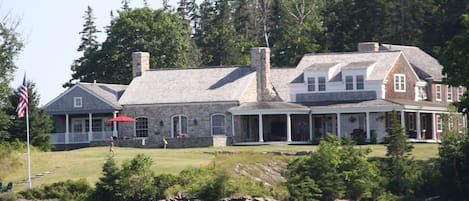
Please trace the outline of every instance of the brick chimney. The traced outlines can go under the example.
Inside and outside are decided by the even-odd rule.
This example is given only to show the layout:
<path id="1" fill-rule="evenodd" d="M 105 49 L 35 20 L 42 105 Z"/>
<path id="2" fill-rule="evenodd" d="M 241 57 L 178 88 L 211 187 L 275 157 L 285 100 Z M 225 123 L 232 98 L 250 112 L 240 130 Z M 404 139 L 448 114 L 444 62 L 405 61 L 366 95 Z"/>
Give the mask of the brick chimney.
<path id="1" fill-rule="evenodd" d="M 272 101 L 276 100 L 278 96 L 274 90 L 271 82 L 270 73 L 270 49 L 266 47 L 256 47 L 251 49 L 251 66 L 256 68 L 257 92 L 257 102 Z"/>
<path id="2" fill-rule="evenodd" d="M 132 62 L 133 72 L 132 70 L 133 76 L 134 78 L 143 75 L 144 71 L 146 71 L 150 69 L 150 54 L 147 52 L 133 52 L 132 55 Z"/>
<path id="3" fill-rule="evenodd" d="M 362 42 L 358 43 L 358 51 L 361 52 L 378 52 L 379 50 L 379 43 L 375 42 Z"/>

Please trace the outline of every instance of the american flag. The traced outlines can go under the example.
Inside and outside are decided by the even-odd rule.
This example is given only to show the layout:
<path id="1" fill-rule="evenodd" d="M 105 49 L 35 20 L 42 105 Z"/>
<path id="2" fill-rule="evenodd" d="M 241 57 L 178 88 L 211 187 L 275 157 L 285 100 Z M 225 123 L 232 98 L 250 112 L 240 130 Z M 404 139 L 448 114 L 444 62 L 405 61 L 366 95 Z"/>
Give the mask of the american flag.
<path id="1" fill-rule="evenodd" d="M 25 112 L 28 107 L 28 91 L 26 83 L 26 76 L 25 74 L 23 81 L 23 83 L 20 89 L 20 95 L 19 102 L 18 106 L 16 110 L 17 113 L 19 118 L 25 117 L 24 116 Z"/>

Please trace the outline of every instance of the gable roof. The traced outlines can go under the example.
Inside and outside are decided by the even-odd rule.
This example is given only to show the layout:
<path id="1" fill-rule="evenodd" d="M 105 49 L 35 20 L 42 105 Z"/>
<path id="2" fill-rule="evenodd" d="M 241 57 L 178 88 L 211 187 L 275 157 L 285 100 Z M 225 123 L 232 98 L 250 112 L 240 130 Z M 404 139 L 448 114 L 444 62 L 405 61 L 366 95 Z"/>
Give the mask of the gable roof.
<path id="1" fill-rule="evenodd" d="M 245 90 L 252 79 L 255 79 L 255 68 L 249 67 L 218 67 L 216 68 L 203 68 L 181 69 L 149 70 L 145 72 L 142 76 L 134 78 L 119 101 L 120 105 L 143 104 L 179 103 L 200 102 L 233 101 L 239 101 Z"/>
<path id="2" fill-rule="evenodd" d="M 78 83 L 70 88 L 66 90 L 58 96 L 44 106 L 50 114 L 75 113 L 102 112 L 111 112 L 122 109 L 122 108 L 117 101 L 120 96 L 126 88 L 126 85 L 105 84 L 99 83 Z M 83 97 L 83 107 L 75 108 L 73 105 L 74 97 Z"/>
<path id="3" fill-rule="evenodd" d="M 437 81 L 442 81 L 443 77 L 442 71 L 443 67 L 436 59 L 419 48 L 414 46 L 406 46 L 386 44 L 382 44 L 380 48 L 381 49 L 394 51 L 392 50 L 398 50 L 403 52 L 415 70 L 420 79 L 424 79 L 426 80 L 431 79 Z"/>

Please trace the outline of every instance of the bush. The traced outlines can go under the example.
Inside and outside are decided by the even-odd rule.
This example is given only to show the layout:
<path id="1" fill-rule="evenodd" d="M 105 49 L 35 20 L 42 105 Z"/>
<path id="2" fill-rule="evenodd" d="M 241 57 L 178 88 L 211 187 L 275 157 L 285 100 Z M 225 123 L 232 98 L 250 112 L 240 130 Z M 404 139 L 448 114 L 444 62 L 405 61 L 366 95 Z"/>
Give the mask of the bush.
<path id="1" fill-rule="evenodd" d="M 10 192 L 6 192 L 4 193 L 0 192 L 0 201 L 15 201 L 16 199 L 16 197 L 14 193 Z"/>
<path id="2" fill-rule="evenodd" d="M 64 182 L 60 182 L 54 183 L 50 185 L 46 185 L 39 188 L 36 188 L 20 192 L 19 194 L 24 198 L 29 199 L 56 199 L 62 201 L 83 201 L 88 199 L 92 193 L 93 189 L 85 179 L 81 179 L 76 181 L 68 180 Z"/>

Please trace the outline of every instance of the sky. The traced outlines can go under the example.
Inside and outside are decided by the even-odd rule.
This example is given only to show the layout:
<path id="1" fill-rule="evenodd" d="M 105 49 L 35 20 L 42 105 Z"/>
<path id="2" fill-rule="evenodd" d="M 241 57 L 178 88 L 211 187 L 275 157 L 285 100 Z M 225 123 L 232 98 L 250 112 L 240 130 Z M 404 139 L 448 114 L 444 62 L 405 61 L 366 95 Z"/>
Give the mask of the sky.
<path id="1" fill-rule="evenodd" d="M 84 21 L 83 17 L 88 5 L 93 9 L 93 13 L 95 17 L 95 23 L 102 32 L 105 26 L 109 25 L 110 19 L 110 12 L 120 9 L 121 5 L 121 0 L 12 0 L 0 0 L 0 17 L 9 16 L 20 20 L 20 25 L 16 30 L 24 41 L 25 45 L 22 51 L 18 56 L 15 63 L 18 67 L 15 73 L 15 80 L 9 85 L 15 89 L 21 85 L 25 72 L 28 79 L 36 83 L 36 89 L 40 96 L 40 105 L 43 106 L 66 90 L 61 86 L 71 78 L 71 72 L 70 67 L 73 61 L 81 56 L 77 49 L 81 41 L 79 33 L 83 28 Z M 162 0 L 147 0 L 149 7 L 156 9 L 162 7 Z M 130 7 L 143 7 L 143 0 L 130 0 Z M 98 35 L 98 40 L 101 42 L 105 40 L 106 35 L 102 33 Z M 170 0 L 169 4 L 175 7 L 179 0 Z"/>

